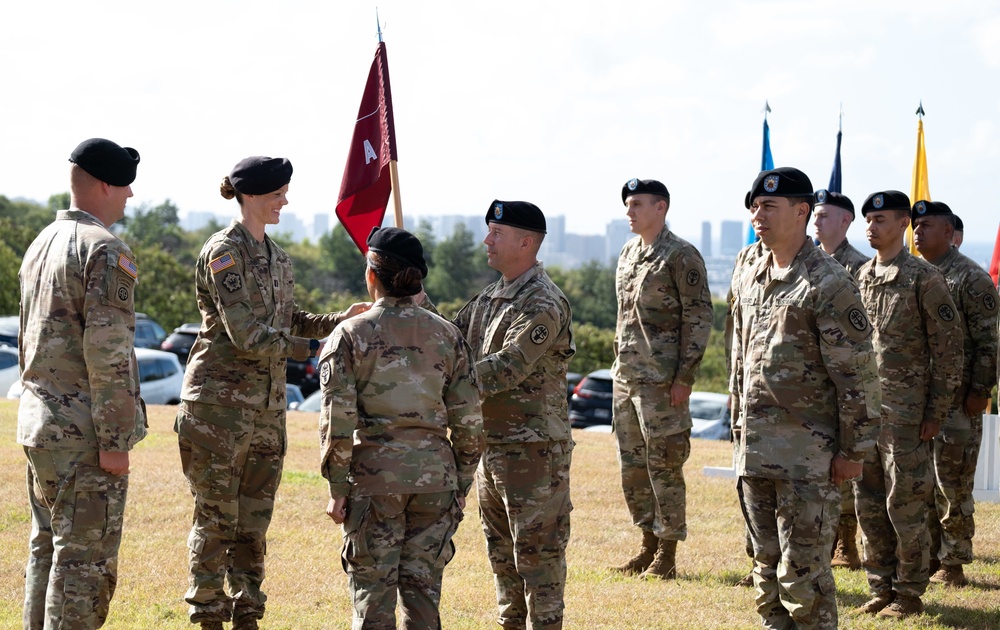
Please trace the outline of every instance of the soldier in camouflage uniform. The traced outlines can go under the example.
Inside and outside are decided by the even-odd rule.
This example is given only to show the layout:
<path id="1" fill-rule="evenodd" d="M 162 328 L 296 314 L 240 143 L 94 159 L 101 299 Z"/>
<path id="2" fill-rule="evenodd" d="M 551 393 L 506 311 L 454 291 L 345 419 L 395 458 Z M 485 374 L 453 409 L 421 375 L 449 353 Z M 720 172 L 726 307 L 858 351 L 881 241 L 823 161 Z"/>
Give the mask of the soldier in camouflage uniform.
<path id="1" fill-rule="evenodd" d="M 335 522 L 344 524 L 343 562 L 354 607 L 354 630 L 394 628 L 397 598 L 403 614 L 401 628 L 413 630 L 441 629 L 438 609 L 443 571 L 455 552 L 452 537 L 459 524 L 483 448 L 482 421 L 477 385 L 470 349 L 455 326 L 416 303 L 427 269 L 420 240 L 400 228 L 376 228 L 368 238 L 366 282 L 374 303 L 370 311 L 337 327 L 319 362 L 323 396 L 320 424 L 322 475 L 328 479 L 331 497 L 327 512 Z"/>
<path id="2" fill-rule="evenodd" d="M 484 241 L 489 265 L 503 274 L 501 279 L 487 287 L 461 310 L 454 321 L 472 348 L 481 389 L 486 448 L 477 475 L 477 492 L 490 563 L 495 577 L 501 627 L 523 629 L 530 620 L 531 627 L 555 630 L 562 627 L 566 570 L 565 552 L 570 536 L 570 464 L 573 444 L 566 400 L 566 375 L 568 362 L 575 351 L 572 335 L 570 307 L 564 295 L 546 274 L 536 256 L 545 232 L 545 219 L 538 207 L 526 202 L 496 201 L 491 204 L 485 218 L 490 230 Z"/>
<path id="3" fill-rule="evenodd" d="M 117 581 L 117 567 L 130 465 L 129 450 L 146 435 L 146 418 L 139 394 L 139 380 L 134 351 L 134 292 L 139 271 L 130 248 L 107 229 L 123 217 L 140 157 L 136 151 L 96 137 L 80 144 L 71 155 L 71 206 L 37 236 L 25 253 L 19 273 L 21 302 L 19 338 L 19 361 L 23 391 L 19 404 L 17 438 L 27 457 L 27 488 L 32 520 L 29 558 L 25 573 L 24 629 L 31 630 L 46 628 L 97 629 L 104 624 Z"/>
<path id="4" fill-rule="evenodd" d="M 850 245 L 846 236 L 848 229 L 856 218 L 853 202 L 845 195 L 824 189 L 816 191 L 816 205 L 814 209 L 814 225 L 816 237 L 822 250 L 833 257 L 853 275 L 869 258 Z M 857 531 L 857 520 L 853 487 L 852 481 L 842 483 L 841 490 L 842 500 L 840 517 L 836 535 L 831 565 L 847 567 L 853 571 L 862 568 L 856 541 Z"/>
<path id="5" fill-rule="evenodd" d="M 189 587 L 185 595 L 192 623 L 202 623 L 202 628 L 218 628 L 232 617 L 235 629 L 252 630 L 264 613 L 266 597 L 262 590 L 266 537 L 285 454 L 286 356 L 306 360 L 340 321 L 366 308 L 356 304 L 345 314 L 316 315 L 296 310 L 293 294 L 294 282 L 289 256 L 265 234 L 265 225 L 278 223 L 292 169 L 288 159 L 253 157 L 242 160 L 224 180 L 220 190 L 225 199 L 237 198 L 242 216 L 207 240 L 198 259 L 195 285 L 203 323 L 189 356 L 176 423 L 182 467 L 195 500 L 193 524 L 188 541 L 190 562 Z M 223 585 L 228 578 L 229 596 Z"/>
<path id="6" fill-rule="evenodd" d="M 815 247 L 805 232 L 813 201 L 813 188 L 804 173 L 790 167 L 761 172 L 745 200 L 761 243 L 753 246 L 760 255 L 733 279 L 732 403 L 742 422 L 736 465 L 740 501 L 753 542 L 757 609 L 766 628 L 836 628 L 838 618 L 830 555 L 835 524 L 840 511 L 840 483 L 859 474 L 864 454 L 873 446 L 878 428 L 880 399 L 870 329 L 856 284 L 842 266 Z"/>
<path id="7" fill-rule="evenodd" d="M 910 254 L 903 241 L 911 210 L 907 196 L 895 190 L 871 194 L 862 206 L 870 244 L 878 255 L 859 269 L 858 278 L 863 300 L 874 329 L 873 340 L 878 360 L 879 377 L 882 388 L 882 430 L 875 449 L 866 457 L 862 479 L 855 481 L 858 516 L 862 531 L 866 571 L 873 598 L 858 609 L 860 613 L 899 618 L 923 612 L 922 597 L 928 582 L 930 540 L 927 523 L 927 505 L 933 491 L 933 472 L 929 442 L 938 432 L 961 381 L 963 351 L 956 339 L 961 333 L 961 320 L 942 275 L 932 265 Z"/>
<path id="8" fill-rule="evenodd" d="M 931 445 L 936 481 L 934 496 L 936 507 L 930 516 L 931 546 L 931 581 L 957 586 L 967 584 L 962 565 L 972 562 L 972 540 L 975 530 L 973 489 L 976 468 L 983 430 L 983 415 L 996 382 L 998 339 L 998 293 L 986 271 L 951 245 L 955 217 L 946 203 L 925 201 L 923 214 L 912 214 L 915 245 L 922 256 L 943 273 L 960 316 L 964 343 L 964 361 L 961 386 L 950 407 L 948 419 Z M 939 569 L 933 565 L 939 560 Z"/>
<path id="9" fill-rule="evenodd" d="M 706 349 L 713 319 L 713 315 L 704 262 L 695 247 L 671 233 L 664 223 L 669 206 L 669 191 L 660 181 L 631 179 L 622 188 L 622 199 L 627 208 L 631 232 L 638 235 L 627 243 L 620 254 L 616 275 L 618 314 L 613 368 L 614 430 L 617 440 L 623 492 L 634 524 L 644 533 L 639 553 L 615 570 L 626 574 L 669 579 L 676 577 L 676 543 L 686 539 L 686 490 L 682 467 L 690 453 L 691 418 L 688 401 L 697 370 Z"/>

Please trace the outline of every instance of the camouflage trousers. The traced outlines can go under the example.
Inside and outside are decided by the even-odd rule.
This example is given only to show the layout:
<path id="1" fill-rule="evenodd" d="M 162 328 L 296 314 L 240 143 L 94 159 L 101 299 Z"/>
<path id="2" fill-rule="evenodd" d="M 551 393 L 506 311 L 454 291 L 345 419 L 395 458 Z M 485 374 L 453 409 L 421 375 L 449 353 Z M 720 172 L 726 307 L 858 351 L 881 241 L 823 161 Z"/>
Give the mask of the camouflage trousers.
<path id="1" fill-rule="evenodd" d="M 686 516 L 686 486 L 683 474 L 683 466 L 690 454 L 690 429 L 678 430 L 679 426 L 689 425 L 688 406 L 679 411 L 669 407 L 669 387 L 666 391 L 650 386 L 641 393 L 616 381 L 614 385 L 613 416 L 624 497 L 634 524 L 641 529 L 653 532 L 660 539 L 684 541 L 687 535 Z"/>
<path id="2" fill-rule="evenodd" d="M 921 597 L 928 584 L 930 538 L 927 523 L 929 501 L 933 487 L 933 474 L 929 444 L 919 440 L 919 428 L 884 425 L 874 450 L 866 454 L 861 479 L 854 479 L 858 519 L 862 534 L 864 553 L 864 566 L 872 593 L 876 595 L 887 594 L 891 591 L 908 596 Z"/>
<path id="3" fill-rule="evenodd" d="M 260 588 L 265 576 L 266 533 L 271 520 L 275 496 L 280 481 L 286 444 L 284 410 L 262 410 L 211 405 L 185 401 L 178 412 L 176 423 L 182 469 L 194 498 L 193 525 L 188 539 L 189 555 L 189 586 L 185 595 L 191 622 L 235 619 L 245 617 L 263 618 L 266 596 Z"/>
<path id="4" fill-rule="evenodd" d="M 353 630 L 394 630 L 396 626 L 395 612 L 398 599 L 402 612 L 402 629 L 407 630 L 427 630 L 440 629 L 439 608 L 443 570 L 454 555 L 455 547 L 452 538 L 463 516 L 454 491 L 421 494 L 348 497 L 347 518 L 344 523 L 344 545 L 342 553 L 342 565 L 348 576 L 348 585 L 354 608 Z"/>
<path id="5" fill-rule="evenodd" d="M 840 511 L 840 489 L 829 481 L 804 481 L 741 476 L 738 481 L 737 488 L 746 523 L 752 539 L 755 566 L 753 574 L 757 592 L 755 603 L 765 628 L 776 629 L 836 628 L 838 621 L 835 584 L 832 572 L 830 551 Z"/>
<path id="6" fill-rule="evenodd" d="M 24 447 L 27 458 L 27 489 L 32 518 L 32 527 L 29 545 L 29 558 L 25 573 L 25 596 L 22 626 L 27 630 L 66 628 L 81 629 L 100 628 L 105 622 L 117 582 L 117 568 L 128 482 L 128 476 L 113 476 L 99 467 L 99 454 L 95 451 L 84 452 L 43 449 Z"/>
<path id="7" fill-rule="evenodd" d="M 938 558 L 942 565 L 961 565 L 971 563 L 973 559 L 972 539 L 975 533 L 973 488 L 979 452 L 982 439 L 982 415 L 971 419 L 972 430 L 959 435 L 939 434 L 932 443 L 932 453 L 935 478 L 934 498 L 929 520 L 931 540 L 931 558 Z M 962 407 L 957 407 L 952 414 L 960 414 L 969 421 Z"/>
<path id="8" fill-rule="evenodd" d="M 564 608 L 563 598 L 567 568 L 565 555 L 570 536 L 570 513 L 572 509 L 569 478 L 572 447 L 572 441 L 488 444 L 477 471 L 476 483 L 482 523 L 487 544 L 488 557 L 494 574 L 499 612 L 498 622 L 503 628 L 525 629 L 529 620 L 534 629 L 558 630 L 562 627 Z"/>

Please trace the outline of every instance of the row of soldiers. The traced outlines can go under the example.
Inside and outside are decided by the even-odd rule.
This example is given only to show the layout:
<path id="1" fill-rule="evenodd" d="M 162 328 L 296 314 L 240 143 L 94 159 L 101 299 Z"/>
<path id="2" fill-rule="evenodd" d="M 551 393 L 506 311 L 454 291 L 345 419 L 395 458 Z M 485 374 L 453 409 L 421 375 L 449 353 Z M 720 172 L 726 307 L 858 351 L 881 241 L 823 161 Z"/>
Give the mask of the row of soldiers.
<path id="1" fill-rule="evenodd" d="M 945 203 L 909 199 L 897 190 L 871 193 L 860 208 L 875 257 L 869 260 L 848 244 L 845 234 L 856 213 L 848 197 L 824 190 L 814 192 L 806 174 L 792 168 L 761 172 L 745 201 L 760 241 L 739 253 L 732 283 L 732 394 L 740 497 L 748 528 L 748 549 L 756 563 L 751 577 L 758 588 L 757 606 L 766 627 L 836 627 L 837 613 L 830 554 L 836 538 L 834 564 L 857 567 L 854 523 L 861 523 L 865 567 L 872 596 L 857 612 L 898 619 L 923 612 L 922 596 L 930 580 L 957 587 L 967 583 L 962 566 L 972 561 L 973 482 L 982 433 L 982 417 L 997 379 L 998 291 L 984 270 L 953 247 L 956 218 Z M 805 236 L 805 227 L 815 206 L 818 248 Z M 912 256 L 904 244 L 910 225 L 920 257 Z"/>

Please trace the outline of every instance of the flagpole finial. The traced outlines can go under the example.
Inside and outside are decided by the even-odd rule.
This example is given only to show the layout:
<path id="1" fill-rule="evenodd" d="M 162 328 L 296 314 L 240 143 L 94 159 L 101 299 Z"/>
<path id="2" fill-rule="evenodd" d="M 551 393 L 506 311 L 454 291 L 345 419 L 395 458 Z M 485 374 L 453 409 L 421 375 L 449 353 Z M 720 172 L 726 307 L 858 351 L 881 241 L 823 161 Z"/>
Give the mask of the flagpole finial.
<path id="1" fill-rule="evenodd" d="M 378 42 L 381 43 L 383 42 L 382 36 L 381 25 L 378 14 L 378 10 L 376 6 L 377 33 L 378 37 Z"/>
<path id="2" fill-rule="evenodd" d="M 767 114 L 771 112 L 772 111 L 767 100 L 765 100 L 765 107 L 761 110 L 764 114 L 765 122 L 767 118 Z"/>
<path id="3" fill-rule="evenodd" d="M 917 117 L 921 117 L 926 114 L 922 106 L 922 98 L 919 105 L 915 113 L 919 116 Z"/>
<path id="4" fill-rule="evenodd" d="M 840 104 L 839 118 L 838 125 L 838 131 L 842 132 L 843 107 L 842 101 Z"/>

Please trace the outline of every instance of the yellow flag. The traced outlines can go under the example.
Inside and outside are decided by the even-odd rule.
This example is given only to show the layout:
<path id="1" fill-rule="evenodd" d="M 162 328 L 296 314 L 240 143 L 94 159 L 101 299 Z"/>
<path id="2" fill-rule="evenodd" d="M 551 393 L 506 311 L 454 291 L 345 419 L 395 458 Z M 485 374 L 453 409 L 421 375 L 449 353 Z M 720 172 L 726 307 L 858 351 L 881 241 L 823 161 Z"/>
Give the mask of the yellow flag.
<path id="1" fill-rule="evenodd" d="M 917 148 L 910 192 L 910 199 L 912 205 L 921 200 L 931 201 L 929 186 L 922 118 L 918 118 Z M 911 254 L 919 255 L 915 247 L 913 236 L 913 230 L 912 225 L 907 229 L 906 242 Z"/>

